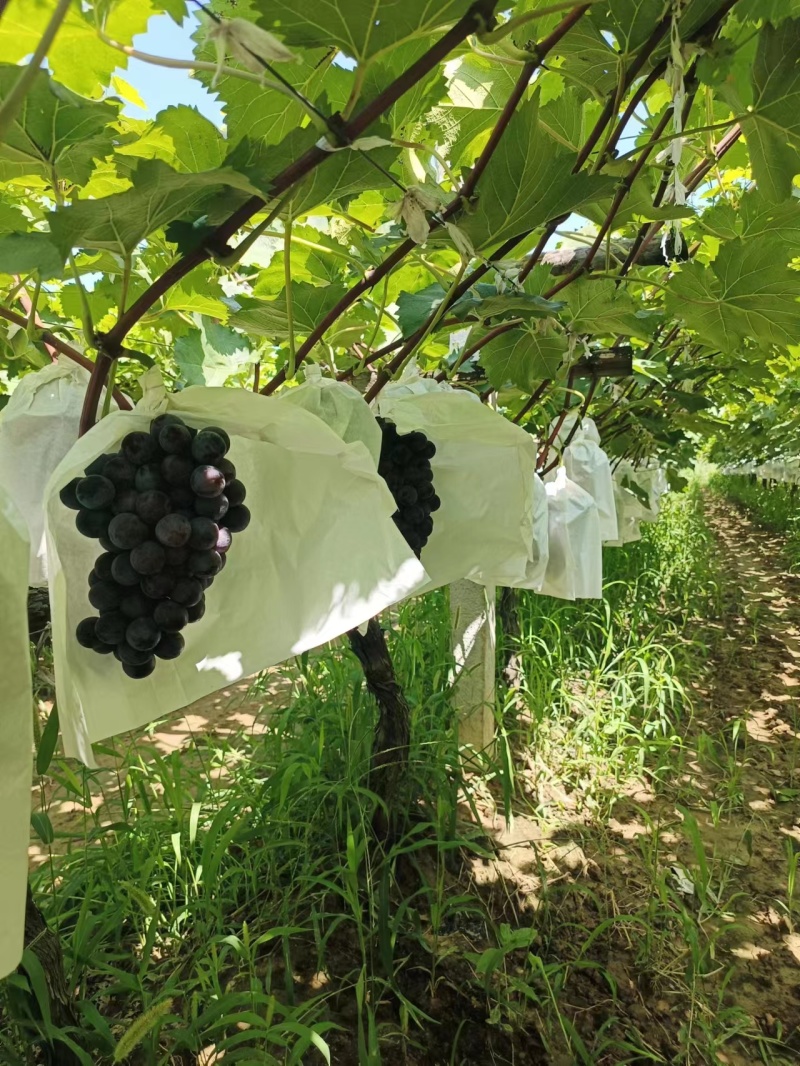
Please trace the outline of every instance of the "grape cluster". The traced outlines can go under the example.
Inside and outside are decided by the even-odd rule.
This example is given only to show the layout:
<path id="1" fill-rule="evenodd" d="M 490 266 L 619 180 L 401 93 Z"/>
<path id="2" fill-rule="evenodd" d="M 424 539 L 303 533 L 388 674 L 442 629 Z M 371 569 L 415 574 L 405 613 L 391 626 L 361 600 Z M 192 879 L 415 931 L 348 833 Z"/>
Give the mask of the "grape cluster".
<path id="1" fill-rule="evenodd" d="M 432 513 L 439 509 L 441 502 L 433 487 L 433 473 L 430 461 L 436 452 L 436 447 L 422 432 L 416 431 L 400 435 L 394 423 L 379 417 L 378 422 L 383 433 L 378 472 L 384 478 L 398 508 L 392 518 L 414 554 L 419 557 L 433 530 Z"/>
<path id="2" fill-rule="evenodd" d="M 171 413 L 155 417 L 148 432 L 131 432 L 123 439 L 118 453 L 100 455 L 85 470 L 85 476 L 71 480 L 60 492 L 61 503 L 76 511 L 76 527 L 82 535 L 98 540 L 105 553 L 98 556 L 89 577 L 88 600 L 99 615 L 83 619 L 75 629 L 78 644 L 101 654 L 114 654 L 127 677 L 144 679 L 154 671 L 157 659 L 177 659 L 185 645 L 180 630 L 204 616 L 205 591 L 225 565 L 233 534 L 245 530 L 251 515 L 244 503 L 246 491 L 226 453 L 231 443 L 225 430 L 213 426 L 197 431 Z"/>

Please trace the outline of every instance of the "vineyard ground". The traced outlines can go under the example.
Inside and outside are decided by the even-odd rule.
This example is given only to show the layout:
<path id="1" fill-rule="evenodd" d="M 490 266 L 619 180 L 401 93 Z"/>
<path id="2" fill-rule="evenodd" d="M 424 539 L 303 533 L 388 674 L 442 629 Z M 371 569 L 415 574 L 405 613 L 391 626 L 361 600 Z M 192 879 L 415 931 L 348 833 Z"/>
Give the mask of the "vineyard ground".
<path id="1" fill-rule="evenodd" d="M 794 878 L 800 853 L 800 719 L 800 579 L 784 570 L 780 538 L 766 533 L 726 501 L 709 494 L 702 520 L 711 534 L 720 611 L 671 631 L 676 679 L 689 693 L 654 760 L 621 770 L 599 747 L 578 778 L 569 769 L 581 742 L 567 731 L 523 745 L 515 736 L 514 819 L 507 825 L 496 774 L 468 776 L 457 807 L 460 834 L 477 845 L 461 862 L 440 862 L 434 849 L 419 851 L 414 868 L 398 869 L 399 899 L 412 895 L 420 873 L 441 909 L 439 917 L 420 906 L 421 936 L 415 941 L 403 927 L 395 949 L 394 987 L 433 1021 L 410 1029 L 388 995 L 374 1007 L 384 1063 L 390 1066 L 476 1066 L 480 1064 L 668 1063 L 782 1066 L 800 1060 L 800 910 Z M 101 771 L 71 780 L 58 759 L 52 781 L 35 783 L 35 801 L 48 812 L 57 834 L 52 847 L 33 845 L 33 867 L 71 851 L 70 877 L 75 877 L 85 845 L 103 848 L 102 826 L 129 819 L 140 829 L 147 856 L 169 833 L 177 811 L 232 786 L 251 769 L 272 715 L 300 702 L 319 709 L 320 680 L 333 658 L 304 679 L 292 664 L 271 673 L 256 691 L 226 689 L 144 735 L 117 739 Z M 293 984 L 298 1002 L 324 1004 L 323 1015 L 340 1027 L 326 1034 L 334 1064 L 366 1062 L 354 983 L 366 950 L 345 924 L 326 941 L 324 966 L 312 937 L 293 936 L 290 977 L 278 953 L 249 964 L 279 987 Z M 83 982 L 117 1033 L 137 1016 L 132 999 L 103 993 L 100 973 Z M 163 1032 L 160 1052 L 143 1050 L 137 1063 L 215 1063 L 213 1040 L 202 1055 L 171 1055 Z M 568 680 L 576 721 L 590 700 L 606 701 L 577 673 Z M 480 969 L 504 935 L 508 937 L 498 967 L 482 979 Z M 514 934 L 533 929 L 530 956 L 512 943 Z M 227 965 L 225 987 L 237 986 L 237 968 Z M 340 692 L 352 687 L 353 672 L 341 676 Z M 162 799 L 165 820 L 149 825 Z M 297 910 L 286 924 L 303 925 Z"/>

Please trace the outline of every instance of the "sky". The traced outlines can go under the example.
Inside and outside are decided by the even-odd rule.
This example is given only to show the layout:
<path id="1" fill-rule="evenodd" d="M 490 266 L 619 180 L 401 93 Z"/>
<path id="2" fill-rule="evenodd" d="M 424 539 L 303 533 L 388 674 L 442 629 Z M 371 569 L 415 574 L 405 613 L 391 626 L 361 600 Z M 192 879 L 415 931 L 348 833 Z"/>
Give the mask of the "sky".
<path id="1" fill-rule="evenodd" d="M 126 102 L 123 110 L 133 118 L 153 118 L 158 112 L 171 105 L 184 104 L 197 107 L 202 114 L 219 126 L 223 122 L 222 110 L 216 97 L 205 89 L 190 71 L 165 68 L 129 58 L 126 70 L 118 67 L 116 74 L 134 87 L 147 106 L 144 111 L 136 105 Z M 155 55 L 175 59 L 192 59 L 193 44 L 191 37 L 198 25 L 198 17 L 192 13 L 179 28 L 168 15 L 155 15 L 149 20 L 147 32 L 137 35 L 132 42 L 134 49 Z"/>

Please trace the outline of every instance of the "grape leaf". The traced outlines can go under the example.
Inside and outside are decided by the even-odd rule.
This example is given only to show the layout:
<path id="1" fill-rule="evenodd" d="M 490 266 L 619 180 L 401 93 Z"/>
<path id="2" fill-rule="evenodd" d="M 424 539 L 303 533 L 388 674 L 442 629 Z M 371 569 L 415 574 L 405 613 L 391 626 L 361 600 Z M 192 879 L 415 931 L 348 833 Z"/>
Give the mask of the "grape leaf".
<path id="1" fill-rule="evenodd" d="M 612 34 L 622 55 L 629 55 L 646 41 L 663 15 L 665 6 L 662 0 L 607 0 L 607 3 L 595 5 L 591 10 L 591 19 L 599 31 Z"/>
<path id="2" fill-rule="evenodd" d="M 174 171 L 159 160 L 143 160 L 135 171 L 136 183 L 132 189 L 97 200 L 79 200 L 52 213 L 49 220 L 55 243 L 64 253 L 75 247 L 107 249 L 123 255 L 130 254 L 147 235 L 191 211 L 201 214 L 199 207 L 222 188 L 227 186 L 229 207 L 235 205 L 235 193 L 251 195 L 257 192 L 242 175 L 228 168 L 194 174 L 187 174 Z"/>
<path id="3" fill-rule="evenodd" d="M 727 353 L 735 353 L 750 339 L 762 345 L 793 345 L 800 334 L 800 273 L 791 270 L 776 257 L 774 243 L 768 238 L 759 238 L 746 241 L 739 239 L 723 244 L 715 261 L 706 268 L 697 262 L 686 264 L 670 279 L 666 295 L 666 309 L 696 332 L 704 342 Z"/>
<path id="4" fill-rule="evenodd" d="M 580 279 L 566 288 L 563 293 L 569 308 L 562 316 L 573 331 L 595 334 L 612 333 L 649 338 L 658 318 L 640 308 L 624 290 L 619 290 L 612 279 Z"/>
<path id="5" fill-rule="evenodd" d="M 755 102 L 741 122 L 750 153 L 753 173 L 760 191 L 772 201 L 782 201 L 791 195 L 793 178 L 800 170 L 800 63 L 800 20 L 789 20 L 776 29 L 767 23 L 761 31 L 752 76 Z"/>
<path id="6" fill-rule="evenodd" d="M 229 324 L 247 333 L 265 337 L 275 345 L 289 337 L 289 317 L 285 291 L 272 300 L 241 299 L 241 309 L 230 315 Z M 296 338 L 309 335 L 320 320 L 341 298 L 347 290 L 347 286 L 340 284 L 325 286 L 316 286 L 303 282 L 292 281 L 291 290 L 293 328 Z M 363 327 L 363 319 L 357 312 L 339 321 L 333 329 L 326 334 L 326 340 L 332 342 L 357 331 L 359 335 Z"/>
<path id="7" fill-rule="evenodd" d="M 347 56 L 362 62 L 415 37 L 424 37 L 462 17 L 472 5 L 472 0 L 354 0 L 316 0 L 312 3 L 299 3 L 294 0 L 256 0 L 254 7 L 259 14 L 259 24 L 278 34 L 289 47 L 339 47 Z"/>
<path id="8" fill-rule="evenodd" d="M 528 329 L 519 328 L 510 330 L 491 341 L 480 351 L 480 364 L 485 370 L 490 384 L 499 390 L 511 384 L 530 394 L 540 382 L 554 377 L 567 352 L 568 345 L 565 336 L 553 332 L 543 333 L 534 328 Z"/>
<path id="9" fill-rule="evenodd" d="M 110 125 L 117 117 L 118 105 L 112 102 L 92 102 L 79 97 L 54 81 L 45 71 L 39 71 L 14 121 L 0 146 L 0 180 L 5 181 L 25 176 L 38 174 L 50 180 L 54 168 L 60 179 L 81 185 L 88 180 L 93 168 L 93 161 L 112 152 L 115 137 Z M 0 66 L 0 98 L 6 97 L 19 76 L 19 67 L 4 65 Z"/>
<path id="10" fill-rule="evenodd" d="M 800 0 L 739 0 L 737 7 L 737 17 L 743 20 L 750 20 L 754 21 L 763 20 L 770 23 L 776 27 L 789 18 L 800 17 Z"/>
<path id="11" fill-rule="evenodd" d="M 117 149 L 117 156 L 126 155 L 142 158 L 159 158 L 176 170 L 195 173 L 213 169 L 222 165 L 229 146 L 215 126 L 194 107 L 180 105 L 170 107 L 158 113 L 154 122 L 149 125 L 145 134 L 133 142 Z"/>
<path id="12" fill-rule="evenodd" d="M 479 183 L 477 208 L 459 218 L 459 226 L 470 238 L 476 248 L 495 246 L 534 229 L 556 216 L 576 209 L 585 203 L 611 194 L 616 184 L 615 178 L 583 173 L 572 174 L 576 155 L 556 147 L 538 122 L 538 95 L 514 115 L 497 149 L 491 158 Z"/>
<path id="13" fill-rule="evenodd" d="M 65 258 L 53 244 L 48 234 L 39 232 L 21 233 L 14 232 L 0 235 L 0 273 L 26 275 L 36 271 L 42 280 L 60 277 L 63 271 Z"/>
<path id="14" fill-rule="evenodd" d="M 195 314 L 193 318 L 198 328 L 176 340 L 174 351 L 175 361 L 184 382 L 188 385 L 222 386 L 232 376 L 241 372 L 247 365 L 255 362 L 258 357 L 248 346 L 242 335 L 203 315 Z"/>

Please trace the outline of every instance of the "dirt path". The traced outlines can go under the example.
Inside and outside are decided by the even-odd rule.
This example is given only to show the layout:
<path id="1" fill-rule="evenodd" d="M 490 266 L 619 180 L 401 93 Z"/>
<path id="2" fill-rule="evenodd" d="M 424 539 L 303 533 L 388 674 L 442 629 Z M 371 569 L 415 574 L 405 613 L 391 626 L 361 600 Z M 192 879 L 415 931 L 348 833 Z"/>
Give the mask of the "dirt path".
<path id="1" fill-rule="evenodd" d="M 648 775 L 609 786 L 610 815 L 585 803 L 580 789 L 542 804 L 540 764 L 530 766 L 531 807 L 517 816 L 511 830 L 487 801 L 485 824 L 499 847 L 497 862 L 474 865 L 473 878 L 516 904 L 505 916 L 524 926 L 526 911 L 537 928 L 539 951 L 567 975 L 557 1006 L 594 1050 L 598 1066 L 626 1063 L 713 1064 L 785 1066 L 800 1061 L 800 673 L 800 579 L 783 570 L 780 539 L 765 533 L 727 503 L 713 498 L 707 502 L 707 519 L 719 544 L 725 609 L 719 622 L 696 619 L 682 634 L 704 648 L 696 675 L 679 678 L 690 693 L 693 712 L 683 717 L 681 742 L 666 752 L 655 780 Z M 571 1066 L 575 1051 L 551 1051 L 551 1066 Z"/>

